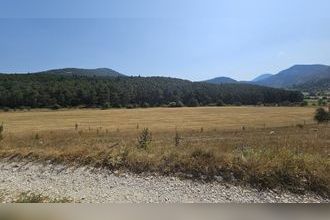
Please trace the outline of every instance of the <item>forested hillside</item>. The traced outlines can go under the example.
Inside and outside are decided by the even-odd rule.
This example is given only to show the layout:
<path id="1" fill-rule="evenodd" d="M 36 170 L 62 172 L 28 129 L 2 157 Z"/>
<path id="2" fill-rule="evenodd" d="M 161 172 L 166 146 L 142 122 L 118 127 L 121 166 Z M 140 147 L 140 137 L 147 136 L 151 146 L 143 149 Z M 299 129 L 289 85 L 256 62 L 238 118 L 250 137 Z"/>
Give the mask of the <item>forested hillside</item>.
<path id="1" fill-rule="evenodd" d="M 252 85 L 236 84 L 216 85 L 205 83 L 190 82 L 185 80 L 161 77 L 118 77 L 104 78 L 80 76 L 66 76 L 42 74 L 0 74 L 0 106 L 14 108 L 25 106 L 34 108 L 45 107 L 97 106 L 110 107 L 118 107 L 159 106 L 163 105 L 180 106 L 192 106 L 216 104 L 220 105 L 224 104 L 247 104 L 268 103 L 299 102 L 303 100 L 303 95 L 299 92 L 289 91 Z"/>
<path id="2" fill-rule="evenodd" d="M 282 71 L 277 74 L 256 82 L 256 84 L 260 85 L 273 87 L 278 88 L 289 88 L 296 85 L 300 85 L 311 81 L 315 81 L 325 79 L 329 79 L 330 77 L 330 66 L 324 65 L 295 65 L 288 69 Z"/>
<path id="3" fill-rule="evenodd" d="M 310 81 L 306 83 L 295 86 L 292 87 L 300 91 L 309 92 L 314 92 L 312 93 L 319 92 L 330 92 L 330 78 L 326 78 L 328 79 L 314 80 Z"/>

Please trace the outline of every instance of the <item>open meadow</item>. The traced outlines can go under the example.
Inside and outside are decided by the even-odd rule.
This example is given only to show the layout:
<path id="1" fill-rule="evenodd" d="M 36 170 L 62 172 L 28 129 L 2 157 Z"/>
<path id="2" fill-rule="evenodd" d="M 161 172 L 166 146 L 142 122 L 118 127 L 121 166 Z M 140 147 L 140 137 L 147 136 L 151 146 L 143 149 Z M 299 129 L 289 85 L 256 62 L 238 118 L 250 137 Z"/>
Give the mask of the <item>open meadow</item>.
<path id="1" fill-rule="evenodd" d="M 0 112 L 0 118 L 4 129 L 0 143 L 0 157 L 12 160 L 25 160 L 49 161 L 71 165 L 86 165 L 94 167 L 101 167 L 113 170 L 131 171 L 135 173 L 146 172 L 153 172 L 165 175 L 175 175 L 183 177 L 210 180 L 216 179 L 239 184 L 247 184 L 263 189 L 271 188 L 284 189 L 296 192 L 312 191 L 327 197 L 330 195 L 330 172 L 329 167 L 330 125 L 317 125 L 313 120 L 315 108 L 291 107 L 201 107 L 199 108 L 158 108 L 136 109 L 92 110 L 62 110 L 58 111 L 40 110 L 9 112 Z"/>
<path id="2" fill-rule="evenodd" d="M 197 108 L 157 108 L 123 109 L 99 110 L 88 109 L 84 110 L 64 110 L 56 111 L 46 110 L 34 111 L 0 112 L 0 122 L 4 122 L 6 128 L 4 132 L 15 134 L 60 130 L 70 130 L 75 129 L 75 124 L 78 124 L 79 130 L 94 129 L 100 128 L 112 131 L 119 129 L 122 131 L 135 131 L 137 126 L 141 128 L 147 127 L 155 132 L 162 131 L 167 131 L 172 132 L 176 128 L 184 130 L 198 130 L 202 128 L 206 130 L 221 129 L 219 130 L 239 129 L 243 126 L 250 128 L 279 127 L 308 123 L 313 123 L 314 108 L 290 107 L 201 107 Z"/>

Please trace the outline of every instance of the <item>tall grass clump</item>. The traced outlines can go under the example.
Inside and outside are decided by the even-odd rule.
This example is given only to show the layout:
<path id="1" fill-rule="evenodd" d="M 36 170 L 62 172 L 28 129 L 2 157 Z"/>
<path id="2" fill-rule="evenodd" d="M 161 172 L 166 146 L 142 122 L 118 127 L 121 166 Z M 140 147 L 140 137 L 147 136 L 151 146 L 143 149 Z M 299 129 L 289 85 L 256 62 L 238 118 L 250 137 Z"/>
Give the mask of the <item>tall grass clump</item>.
<path id="1" fill-rule="evenodd" d="M 37 132 L 34 137 L 35 140 L 39 140 L 40 138 L 39 134 Z"/>
<path id="2" fill-rule="evenodd" d="M 3 134 L 4 128 L 3 121 L 0 126 L 0 142 L 3 138 Z"/>
<path id="3" fill-rule="evenodd" d="M 180 145 L 182 138 L 177 130 L 175 130 L 175 135 L 174 140 L 176 148 L 177 147 Z"/>
<path id="4" fill-rule="evenodd" d="M 152 140 L 152 135 L 148 128 L 144 128 L 140 135 L 139 134 L 138 141 L 138 148 L 143 149 L 147 149 L 150 144 L 151 144 Z"/>

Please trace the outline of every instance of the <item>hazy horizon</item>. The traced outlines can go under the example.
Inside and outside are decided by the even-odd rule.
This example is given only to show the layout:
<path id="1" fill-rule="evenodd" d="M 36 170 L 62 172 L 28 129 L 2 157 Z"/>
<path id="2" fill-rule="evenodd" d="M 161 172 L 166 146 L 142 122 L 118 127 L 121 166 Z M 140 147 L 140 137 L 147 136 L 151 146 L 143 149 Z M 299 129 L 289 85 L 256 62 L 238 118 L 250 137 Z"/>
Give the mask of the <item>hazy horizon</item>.
<path id="1" fill-rule="evenodd" d="M 92 2 L 83 0 L 60 1 L 34 0 L 29 1 L 9 0 L 2 0 L 0 4 L 0 50 L 0 72 L 8 73 L 35 72 L 52 69 L 71 67 L 78 68 L 109 68 L 128 75 L 155 76 L 167 76 L 197 81 L 223 76 L 239 80 L 250 80 L 261 74 L 268 73 L 275 74 L 296 64 L 328 64 L 330 59 L 330 29 L 326 28 L 330 21 L 330 2 L 325 0 L 303 1 L 294 0 L 289 2 L 282 0 L 274 1 L 217 1 L 213 0 L 199 1 L 153 1 L 149 0 L 135 1 L 97 0 Z"/>

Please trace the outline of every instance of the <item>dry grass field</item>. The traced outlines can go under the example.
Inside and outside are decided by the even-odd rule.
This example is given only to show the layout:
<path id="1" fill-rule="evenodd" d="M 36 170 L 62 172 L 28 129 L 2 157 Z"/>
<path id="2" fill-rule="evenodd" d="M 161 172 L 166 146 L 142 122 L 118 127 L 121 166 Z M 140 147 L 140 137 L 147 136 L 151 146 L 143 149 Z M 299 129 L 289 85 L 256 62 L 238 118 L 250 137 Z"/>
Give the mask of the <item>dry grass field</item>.
<path id="1" fill-rule="evenodd" d="M 160 108 L 121 110 L 73 110 L 51 111 L 11 112 L 0 112 L 0 121 L 4 121 L 4 129 L 3 138 L 0 142 L 0 157 L 14 159 L 28 159 L 41 161 L 50 160 L 55 162 L 76 165 L 87 165 L 112 169 L 127 170 L 134 172 L 155 172 L 167 175 L 177 175 L 209 180 L 220 177 L 225 181 L 243 184 L 248 184 L 261 188 L 284 188 L 296 192 L 313 191 L 328 197 L 330 193 L 330 172 L 329 168 L 330 126 L 313 124 L 314 108 L 290 107 L 211 107 L 209 108 Z M 139 144 L 138 139 L 144 129 L 148 127 L 149 131 L 143 145 Z"/>
<path id="2" fill-rule="evenodd" d="M 198 108 L 159 108 L 137 109 L 87 110 L 73 110 L 53 111 L 49 110 L 21 112 L 0 112 L 0 122 L 3 121 L 6 126 L 6 132 L 13 133 L 37 132 L 51 130 L 65 130 L 74 128 L 76 122 L 81 129 L 102 127 L 103 129 L 129 131 L 135 130 L 138 123 L 140 128 L 145 127 L 158 131 L 172 131 L 176 127 L 185 130 L 196 130 L 202 127 L 206 129 L 218 129 L 222 130 L 229 129 L 239 129 L 243 126 L 254 128 L 290 126 L 297 124 L 312 123 L 315 109 L 311 108 L 291 107 L 224 107 L 220 108 L 214 107 L 202 107 Z"/>

